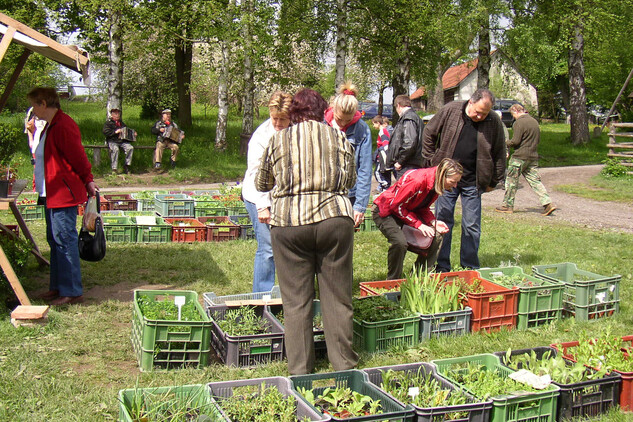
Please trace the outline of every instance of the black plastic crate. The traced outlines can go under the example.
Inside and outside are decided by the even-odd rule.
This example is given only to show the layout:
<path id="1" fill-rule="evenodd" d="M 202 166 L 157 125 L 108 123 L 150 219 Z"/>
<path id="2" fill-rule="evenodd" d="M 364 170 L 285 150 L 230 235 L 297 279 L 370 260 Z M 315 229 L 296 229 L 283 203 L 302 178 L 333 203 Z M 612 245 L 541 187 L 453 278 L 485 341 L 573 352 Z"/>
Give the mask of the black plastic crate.
<path id="1" fill-rule="evenodd" d="M 252 222 L 248 214 L 243 214 L 239 215 L 233 215 L 229 216 L 230 221 L 231 221 L 235 224 L 239 225 L 241 229 L 240 235 L 240 239 L 255 239 L 255 233 Z M 249 223 L 244 223 L 247 221 L 244 219 L 248 219 Z"/>
<path id="2" fill-rule="evenodd" d="M 621 383 L 621 376 L 613 371 L 600 379 L 584 381 L 579 383 L 569 384 L 564 384 L 556 382 L 551 382 L 560 388 L 560 395 L 558 401 L 557 420 L 569 419 L 579 417 L 596 417 L 606 412 L 612 407 L 617 407 L 619 404 L 619 399 Z M 534 351 L 539 360 L 547 353 L 552 357 L 557 357 L 557 350 L 551 347 L 538 347 L 534 348 L 522 349 L 511 351 L 511 356 L 522 355 Z M 499 357 L 501 363 L 505 366 L 507 352 L 496 352 L 495 355 Z M 566 359 L 567 364 L 571 365 L 574 363 Z M 587 367 L 587 371 L 595 371 L 592 369 Z"/>
<path id="3" fill-rule="evenodd" d="M 458 422 L 489 422 L 490 414 L 492 407 L 492 401 L 480 402 L 476 402 L 476 399 L 461 389 L 461 394 L 464 394 L 468 399 L 469 403 L 461 405 L 437 407 L 423 408 L 410 404 L 414 407 L 416 416 L 414 421 L 419 422 L 441 422 L 447 420 Z M 433 365 L 429 363 L 421 362 L 417 363 L 362 369 L 368 376 L 370 382 L 380 388 L 383 380 L 382 372 L 389 370 L 411 373 L 420 373 L 425 376 L 428 374 L 440 384 L 441 388 L 455 391 L 460 390 L 451 383 L 438 375 Z M 458 417 L 454 416 L 464 413 Z"/>

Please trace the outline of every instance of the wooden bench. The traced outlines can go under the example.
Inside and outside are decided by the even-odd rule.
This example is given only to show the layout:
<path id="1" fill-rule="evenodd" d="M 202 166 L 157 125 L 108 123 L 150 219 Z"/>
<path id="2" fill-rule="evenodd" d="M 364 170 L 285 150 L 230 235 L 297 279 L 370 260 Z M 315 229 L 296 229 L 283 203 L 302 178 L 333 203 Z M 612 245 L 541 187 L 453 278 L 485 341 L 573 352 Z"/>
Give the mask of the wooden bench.
<path id="1" fill-rule="evenodd" d="M 101 150 L 103 149 L 107 150 L 110 148 L 106 145 L 103 144 L 99 145 L 83 145 L 85 149 L 93 149 L 93 164 L 96 168 L 100 165 L 101 159 Z M 148 149 L 155 150 L 155 145 L 137 145 L 133 145 L 134 150 L 141 149 Z"/>

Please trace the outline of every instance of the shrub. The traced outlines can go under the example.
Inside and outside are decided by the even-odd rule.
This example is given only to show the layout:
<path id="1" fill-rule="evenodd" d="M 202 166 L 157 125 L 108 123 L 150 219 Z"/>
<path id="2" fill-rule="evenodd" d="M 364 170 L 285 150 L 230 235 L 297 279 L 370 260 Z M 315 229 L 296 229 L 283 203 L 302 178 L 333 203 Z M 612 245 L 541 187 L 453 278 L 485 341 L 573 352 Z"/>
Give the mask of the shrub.
<path id="1" fill-rule="evenodd" d="M 619 178 L 626 177 L 628 171 L 627 167 L 623 165 L 617 158 L 609 158 L 604 161 L 605 167 L 601 170 L 600 174 L 607 178 Z"/>
<path id="2" fill-rule="evenodd" d="M 22 135 L 20 131 L 8 124 L 0 123 L 0 165 L 7 165 L 12 159 L 18 149 L 21 135 Z"/>

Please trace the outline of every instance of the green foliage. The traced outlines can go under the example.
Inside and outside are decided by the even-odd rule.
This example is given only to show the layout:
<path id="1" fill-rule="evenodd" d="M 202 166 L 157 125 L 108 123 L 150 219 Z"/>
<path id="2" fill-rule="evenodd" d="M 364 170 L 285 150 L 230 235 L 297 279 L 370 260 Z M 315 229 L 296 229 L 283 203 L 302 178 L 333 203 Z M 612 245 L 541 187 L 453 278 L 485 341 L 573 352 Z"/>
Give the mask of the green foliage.
<path id="1" fill-rule="evenodd" d="M 214 407 L 206 398 L 208 394 L 205 384 L 199 388 L 195 388 L 188 392 L 184 393 L 180 392 L 176 395 L 175 390 L 169 390 L 162 392 L 149 391 L 137 388 L 134 392 L 130 401 L 126 406 L 133 421 L 160 421 L 183 422 L 194 420 L 200 421 L 212 419 L 203 419 L 205 415 L 214 414 L 217 412 Z"/>
<path id="2" fill-rule="evenodd" d="M 6 165 L 10 164 L 15 154 L 18 150 L 18 147 L 22 133 L 17 128 L 13 127 L 8 124 L 0 122 L 0 165 Z"/>
<path id="3" fill-rule="evenodd" d="M 139 295 L 137 302 L 144 317 L 150 320 L 155 320 L 178 321 L 178 309 L 173 300 L 169 299 L 161 300 L 156 300 L 146 295 Z M 189 301 L 182 306 L 181 311 L 181 321 L 202 321 L 204 320 L 194 302 Z"/>
<path id="4" fill-rule="evenodd" d="M 353 299 L 353 307 L 354 317 L 357 321 L 376 322 L 403 318 L 409 316 L 411 312 L 401 307 L 399 303 L 387 299 L 383 296 L 369 296 L 359 299 L 357 298 Z"/>
<path id="5" fill-rule="evenodd" d="M 260 385 L 252 386 L 234 387 L 230 398 L 215 397 L 223 410 L 231 420 L 245 422 L 297 422 L 295 397 L 289 395 L 285 399 L 283 395 L 277 388 L 271 387 L 266 387 L 264 382 Z"/>
<path id="6" fill-rule="evenodd" d="M 309 390 L 301 387 L 298 390 L 311 404 L 319 409 L 324 413 L 334 417 L 343 419 L 358 416 L 381 414 L 383 413 L 380 400 L 375 400 L 370 397 L 348 388 L 339 387 L 335 388 L 326 387 L 321 394 L 315 394 L 313 390 Z"/>
<path id="7" fill-rule="evenodd" d="M 627 167 L 623 165 L 619 159 L 615 158 L 608 158 L 602 163 L 606 164 L 600 172 L 601 175 L 607 178 L 622 178 L 628 176 L 628 171 Z"/>
<path id="8" fill-rule="evenodd" d="M 256 312 L 254 307 L 245 306 L 227 310 L 222 318 L 217 321 L 219 326 L 227 335 L 232 336 L 254 335 L 268 332 L 267 321 L 262 317 L 257 316 Z"/>
<path id="9" fill-rule="evenodd" d="M 465 298 L 465 294 L 460 294 L 460 283 L 453 283 L 447 284 L 440 280 L 440 278 L 432 275 L 423 269 L 417 271 L 413 271 L 400 286 L 402 293 L 401 302 L 402 307 L 411 311 L 427 315 L 455 311 L 459 310 L 463 308 L 462 302 Z"/>

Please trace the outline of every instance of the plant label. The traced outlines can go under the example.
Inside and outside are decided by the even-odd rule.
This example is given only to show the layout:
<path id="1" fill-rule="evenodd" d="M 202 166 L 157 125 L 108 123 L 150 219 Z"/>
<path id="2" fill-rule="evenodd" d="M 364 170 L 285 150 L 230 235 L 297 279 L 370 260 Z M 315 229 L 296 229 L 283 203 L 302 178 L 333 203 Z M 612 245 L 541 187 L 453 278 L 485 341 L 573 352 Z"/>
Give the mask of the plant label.
<path id="1" fill-rule="evenodd" d="M 420 391 L 419 387 L 410 387 L 408 390 L 408 395 L 413 398 L 417 397 L 420 393 Z"/>
<path id="2" fill-rule="evenodd" d="M 266 294 L 262 296 L 262 301 L 263 299 L 264 303 L 268 303 L 271 299 L 272 298 L 270 294 Z"/>
<path id="3" fill-rule="evenodd" d="M 186 301 L 186 297 L 184 296 L 175 296 L 174 298 L 174 302 L 175 304 L 178 308 L 178 319 L 180 322 L 181 318 L 181 314 L 182 306 L 185 305 Z"/>

